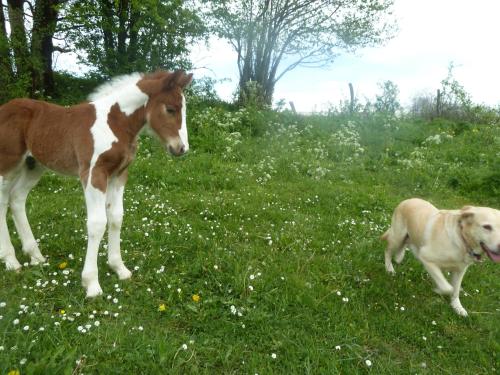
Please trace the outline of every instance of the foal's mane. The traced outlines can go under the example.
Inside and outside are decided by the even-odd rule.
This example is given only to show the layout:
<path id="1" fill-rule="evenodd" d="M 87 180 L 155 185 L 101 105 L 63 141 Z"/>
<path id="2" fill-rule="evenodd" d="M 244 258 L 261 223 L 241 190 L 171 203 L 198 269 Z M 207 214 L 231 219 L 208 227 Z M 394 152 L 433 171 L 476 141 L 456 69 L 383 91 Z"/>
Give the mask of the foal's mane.
<path id="1" fill-rule="evenodd" d="M 95 89 L 88 97 L 89 101 L 95 101 L 111 95 L 115 96 L 126 88 L 136 84 L 139 80 L 143 78 L 143 74 L 135 72 L 127 75 L 118 76 L 113 78 L 109 81 L 102 84 Z"/>

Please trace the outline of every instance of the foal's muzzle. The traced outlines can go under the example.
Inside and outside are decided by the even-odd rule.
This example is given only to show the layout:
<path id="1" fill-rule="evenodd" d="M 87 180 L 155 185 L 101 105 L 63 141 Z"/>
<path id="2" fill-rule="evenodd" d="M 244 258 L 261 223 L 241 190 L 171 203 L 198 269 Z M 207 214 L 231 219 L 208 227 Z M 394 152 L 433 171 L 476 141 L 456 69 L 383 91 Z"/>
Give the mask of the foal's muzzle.
<path id="1" fill-rule="evenodd" d="M 186 153 L 187 150 L 186 149 L 185 145 L 181 143 L 178 143 L 180 144 L 174 146 L 169 144 L 167 147 L 169 153 L 175 156 L 180 156 Z"/>

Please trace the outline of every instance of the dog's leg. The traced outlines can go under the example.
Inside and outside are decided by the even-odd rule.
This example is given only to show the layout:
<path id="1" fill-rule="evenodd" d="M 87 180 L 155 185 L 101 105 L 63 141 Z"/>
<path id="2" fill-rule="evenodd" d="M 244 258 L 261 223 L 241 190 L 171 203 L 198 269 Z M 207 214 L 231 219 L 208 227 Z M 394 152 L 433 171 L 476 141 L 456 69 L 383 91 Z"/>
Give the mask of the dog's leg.
<path id="1" fill-rule="evenodd" d="M 469 315 L 468 314 L 461 304 L 459 297 L 460 289 L 463 277 L 468 267 L 464 267 L 463 269 L 456 271 L 452 272 L 451 282 L 453 287 L 453 292 L 451 296 L 451 305 L 457 314 L 465 317 Z"/>
<path id="2" fill-rule="evenodd" d="M 395 260 L 397 264 L 401 264 L 404 258 L 406 252 L 404 244 L 396 253 L 395 258 Z"/>
<path id="3" fill-rule="evenodd" d="M 125 171 L 124 174 L 115 178 L 110 182 L 107 193 L 107 198 L 106 211 L 108 222 L 108 265 L 117 273 L 118 277 L 122 280 L 130 278 L 132 274 L 130 270 L 124 264 L 121 256 L 120 243 L 120 234 L 123 217 L 123 197 L 124 187 L 126 180 L 127 174 Z"/>
<path id="4" fill-rule="evenodd" d="M 395 274 L 395 271 L 392 262 L 392 252 L 388 247 L 386 251 L 385 252 L 385 267 L 387 272 L 391 274 Z"/>
<path id="5" fill-rule="evenodd" d="M 420 260 L 430 275 L 433 279 L 437 287 L 434 291 L 439 294 L 444 295 L 449 295 L 453 293 L 453 288 L 448 281 L 444 276 L 441 270 L 438 266 L 433 263 L 429 262 L 424 259 L 420 258 Z"/>
<path id="6" fill-rule="evenodd" d="M 15 181 L 15 177 L 7 179 L 5 176 L 0 176 L 0 258 L 5 264 L 7 270 L 18 270 L 22 267 L 16 257 L 14 248 L 11 242 L 7 224 L 7 215 L 10 191 Z"/>
<path id="7" fill-rule="evenodd" d="M 27 218 L 25 205 L 27 197 L 30 191 L 38 182 L 44 172 L 43 168 L 37 166 L 35 169 L 31 170 L 26 167 L 23 168 L 19 177 L 12 188 L 10 194 L 10 205 L 15 225 L 22 243 L 23 252 L 27 254 L 31 257 L 31 264 L 34 265 L 45 262 L 45 259 L 41 253 L 34 237 Z"/>
<path id="8" fill-rule="evenodd" d="M 87 297 L 95 297 L 103 293 L 99 283 L 97 262 L 99 245 L 105 231 L 107 222 L 106 217 L 106 194 L 93 187 L 90 181 L 85 189 L 85 197 L 87 209 L 87 219 L 88 243 L 84 266 L 82 273 L 82 283 L 87 292 Z"/>
<path id="9" fill-rule="evenodd" d="M 385 252 L 385 266 L 388 273 L 394 274 L 395 272 L 392 262 L 392 257 L 394 253 L 397 253 L 396 258 L 397 256 L 396 260 L 399 264 L 403 258 L 400 255 L 402 252 L 404 257 L 404 251 L 405 246 L 406 234 L 403 236 L 395 236 L 393 233 L 394 231 L 389 230 L 386 238 L 388 242 L 387 248 Z M 397 260 L 401 257 L 401 260 Z"/>

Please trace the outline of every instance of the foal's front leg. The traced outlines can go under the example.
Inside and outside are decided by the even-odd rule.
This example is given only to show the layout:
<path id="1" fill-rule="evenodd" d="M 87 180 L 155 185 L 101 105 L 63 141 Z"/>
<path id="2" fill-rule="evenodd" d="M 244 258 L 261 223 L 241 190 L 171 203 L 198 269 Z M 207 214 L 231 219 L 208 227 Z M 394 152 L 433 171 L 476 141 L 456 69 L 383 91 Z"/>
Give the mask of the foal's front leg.
<path id="1" fill-rule="evenodd" d="M 118 277 L 122 280 L 130 278 L 132 274 L 130 270 L 124 264 L 121 256 L 120 243 L 120 236 L 124 210 L 123 209 L 123 199 L 124 187 L 127 177 L 127 173 L 126 170 L 123 174 L 112 179 L 108 187 L 106 203 L 106 211 L 108 222 L 108 265 L 117 273 Z"/>
<path id="2" fill-rule="evenodd" d="M 87 297 L 95 297 L 103 293 L 98 280 L 98 272 L 97 263 L 99 246 L 105 231 L 107 222 L 106 217 L 106 193 L 99 190 L 92 186 L 90 180 L 85 190 L 85 196 L 87 212 L 88 245 L 82 275 L 82 283 L 87 292 Z"/>

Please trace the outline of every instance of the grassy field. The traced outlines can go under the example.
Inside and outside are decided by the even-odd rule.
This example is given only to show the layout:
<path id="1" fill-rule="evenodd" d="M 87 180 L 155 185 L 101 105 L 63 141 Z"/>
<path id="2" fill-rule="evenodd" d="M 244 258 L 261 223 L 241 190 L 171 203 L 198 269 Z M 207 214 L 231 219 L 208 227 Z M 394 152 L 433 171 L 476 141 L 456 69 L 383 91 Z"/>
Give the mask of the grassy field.
<path id="1" fill-rule="evenodd" d="M 132 279 L 121 283 L 106 265 L 105 245 L 100 252 L 100 280 L 105 296 L 87 301 L 80 279 L 86 243 L 84 203 L 79 183 L 54 175 L 45 176 L 29 197 L 28 212 L 33 230 L 48 261 L 43 267 L 23 267 L 22 273 L 0 272 L 0 374 L 19 369 L 21 374 L 358 374 L 491 374 L 500 372 L 500 268 L 488 261 L 470 268 L 463 281 L 462 303 L 471 316 L 463 319 L 454 313 L 447 298 L 434 294 L 430 278 L 412 255 L 407 257 L 393 278 L 386 273 L 383 262 L 384 244 L 378 238 L 388 226 L 392 210 L 401 199 L 414 196 L 426 198 L 441 208 L 458 208 L 466 204 L 500 206 L 500 128 L 489 125 L 476 126 L 438 121 L 431 123 L 381 118 L 349 119 L 315 116 L 300 118 L 244 111 L 232 113 L 210 108 L 191 116 L 190 154 L 180 159 L 169 158 L 154 140 L 144 138 L 126 190 L 122 246 L 125 263 L 134 271 Z M 17 250 L 21 247 L 16 235 L 12 235 Z M 18 252 L 22 264 L 28 260 Z"/>

